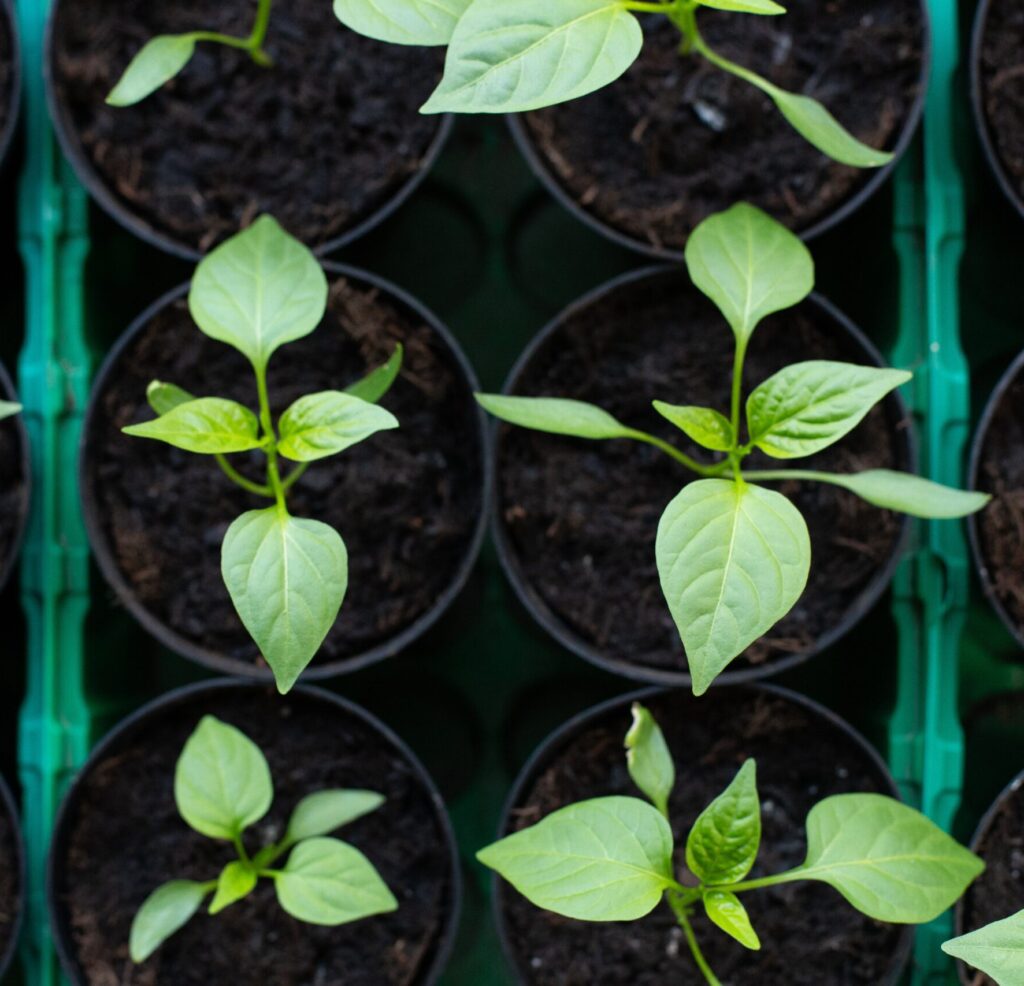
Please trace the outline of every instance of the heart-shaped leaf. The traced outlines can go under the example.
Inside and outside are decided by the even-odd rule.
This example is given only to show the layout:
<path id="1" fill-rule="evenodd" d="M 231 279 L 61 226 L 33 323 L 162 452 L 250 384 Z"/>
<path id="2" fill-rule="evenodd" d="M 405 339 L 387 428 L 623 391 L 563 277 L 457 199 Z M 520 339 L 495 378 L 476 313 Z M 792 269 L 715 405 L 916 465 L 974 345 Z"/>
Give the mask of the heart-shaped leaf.
<path id="1" fill-rule="evenodd" d="M 688 837 L 686 849 L 687 867 L 706 885 L 726 884 L 740 881 L 747 875 L 755 862 L 761 839 L 760 803 L 756 783 L 756 763 L 749 758 L 723 793 L 704 809 L 694 824 Z"/>
<path id="2" fill-rule="evenodd" d="M 744 906 L 736 895 L 726 891 L 710 890 L 703 895 L 703 901 L 707 915 L 713 923 L 745 947 L 752 950 L 759 950 L 761 946 L 758 936 L 753 928 L 748 914 Z"/>
<path id="3" fill-rule="evenodd" d="M 148 385 L 146 394 L 149 405 L 158 415 L 166 414 L 183 404 L 196 400 L 195 396 L 182 388 L 170 383 L 154 380 Z"/>
<path id="4" fill-rule="evenodd" d="M 399 428 L 399 422 L 390 412 L 376 405 L 339 391 L 326 391 L 298 398 L 280 417 L 278 452 L 288 459 L 305 462 L 317 460 L 337 454 L 382 430 Z"/>
<path id="5" fill-rule="evenodd" d="M 375 39 L 396 44 L 426 46 L 449 44 L 458 21 L 472 0 L 334 0 L 335 15 L 345 25 L 356 32 Z"/>
<path id="6" fill-rule="evenodd" d="M 193 453 L 206 454 L 219 454 L 248 451 L 262 446 L 267 443 L 260 437 L 258 419 L 249 409 L 233 401 L 215 397 L 206 397 L 175 404 L 170 410 L 153 420 L 126 427 L 122 430 L 127 435 L 158 440 Z M 158 399 L 162 402 L 169 400 L 166 389 L 158 392 Z"/>
<path id="7" fill-rule="evenodd" d="M 130 933 L 129 951 L 133 962 L 139 964 L 146 961 L 164 942 L 180 929 L 196 914 L 209 891 L 205 885 L 193 881 L 177 880 L 162 885 L 149 896 L 134 917 Z"/>
<path id="8" fill-rule="evenodd" d="M 650 712 L 637 702 L 632 705 L 633 722 L 625 738 L 628 770 L 635 784 L 663 815 L 668 816 L 668 800 L 675 782 L 675 766 L 663 734 Z"/>
<path id="9" fill-rule="evenodd" d="M 715 451 L 728 452 L 735 446 L 736 437 L 731 422 L 719 412 L 709 408 L 690 406 L 677 406 L 655 400 L 653 404 L 657 412 L 681 430 L 694 441 L 705 448 Z"/>
<path id="10" fill-rule="evenodd" d="M 287 843 L 293 844 L 308 839 L 327 835 L 339 828 L 378 809 L 385 801 L 384 797 L 376 792 L 361 790 L 332 790 L 317 792 L 306 797 L 296 807 L 291 817 L 285 839 Z"/>
<path id="11" fill-rule="evenodd" d="M 125 70 L 121 78 L 107 97 L 106 102 L 114 107 L 126 107 L 137 103 L 149 96 L 178 74 L 193 57 L 196 45 L 196 37 L 192 34 L 158 36 L 147 42 L 134 57 Z"/>
<path id="12" fill-rule="evenodd" d="M 942 948 L 946 954 L 959 959 L 993 979 L 1000 986 L 1024 986 L 1024 910 L 1014 915 L 943 943 Z"/>

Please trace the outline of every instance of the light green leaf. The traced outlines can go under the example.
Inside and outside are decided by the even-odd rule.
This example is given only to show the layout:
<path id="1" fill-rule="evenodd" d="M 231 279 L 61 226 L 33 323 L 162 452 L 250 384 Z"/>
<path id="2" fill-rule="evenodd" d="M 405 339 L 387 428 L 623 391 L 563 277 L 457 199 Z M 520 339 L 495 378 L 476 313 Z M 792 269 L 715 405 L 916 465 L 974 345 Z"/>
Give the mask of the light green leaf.
<path id="1" fill-rule="evenodd" d="M 1024 986 L 1024 910 L 1014 915 L 944 943 L 941 948 L 946 954 L 959 959 L 993 979 L 1000 986 Z"/>
<path id="2" fill-rule="evenodd" d="M 209 909 L 211 915 L 217 914 L 231 905 L 243 899 L 250 894 L 257 884 L 258 877 L 255 871 L 240 861 L 233 861 L 225 866 L 219 877 L 216 892 Z"/>
<path id="3" fill-rule="evenodd" d="M 378 403 L 391 388 L 400 371 L 404 356 L 404 347 L 399 342 L 392 355 L 385 363 L 371 371 L 365 377 L 346 388 L 345 393 L 371 403 Z"/>
<path id="4" fill-rule="evenodd" d="M 814 264 L 808 249 L 793 233 L 759 209 L 746 203 L 740 203 L 703 221 L 690 236 L 685 251 L 685 257 L 692 282 L 716 304 L 734 331 L 738 341 L 745 344 L 761 320 L 773 313 L 795 306 L 809 295 L 814 285 Z"/>
<path id="5" fill-rule="evenodd" d="M 807 818 L 808 853 L 805 864 L 793 872 L 793 879 L 812 879 L 828 883 L 859 911 L 879 921 L 920 924 L 933 920 L 955 903 L 970 883 L 985 867 L 980 859 L 915 810 L 891 798 L 875 794 L 847 794 L 830 797 L 814 806 Z"/>
<path id="6" fill-rule="evenodd" d="M 430 46 L 449 44 L 459 19 L 472 0 L 334 0 L 334 10 L 337 17 L 344 25 L 361 34 L 375 39 L 396 44 Z"/>
<path id="7" fill-rule="evenodd" d="M 529 111 L 580 97 L 605 86 L 621 76 L 638 57 L 644 38 L 637 18 L 618 0 L 518 0 L 474 0 L 457 24 L 448 49 L 444 78 L 421 112 L 509 113 Z"/>
<path id="8" fill-rule="evenodd" d="M 282 456 L 291 460 L 309 462 L 334 455 L 364 440 L 379 431 L 398 428 L 399 422 L 390 412 L 376 405 L 339 391 L 326 391 L 298 398 L 282 415 L 279 422 L 279 439 L 278 450 Z"/>
<path id="9" fill-rule="evenodd" d="M 476 394 L 476 400 L 486 411 L 501 420 L 517 426 L 549 433 L 589 439 L 605 439 L 634 437 L 636 432 L 622 424 L 607 412 L 591 404 L 569 399 L 533 397 L 516 397 L 488 394 Z"/>
<path id="10" fill-rule="evenodd" d="M 853 474 L 815 474 L 815 478 L 847 489 L 873 505 L 928 519 L 956 519 L 975 513 L 984 508 L 991 498 L 988 494 L 949 487 L 914 475 L 885 469 L 876 469 Z"/>
<path id="11" fill-rule="evenodd" d="M 745 947 L 752 950 L 759 950 L 761 946 L 758 936 L 753 928 L 748 914 L 744 906 L 736 895 L 727 891 L 709 890 L 703 895 L 703 901 L 707 915 L 712 922 Z"/>
<path id="12" fill-rule="evenodd" d="M 771 0 L 699 0 L 700 5 L 715 9 L 765 15 L 776 15 L 786 13 L 786 9 Z"/>
<path id="13" fill-rule="evenodd" d="M 337 531 L 322 522 L 291 517 L 275 506 L 243 514 L 230 525 L 222 546 L 222 574 L 238 614 L 271 667 L 281 694 L 288 692 L 316 653 L 337 617 L 348 585 L 347 549 Z"/>
<path id="14" fill-rule="evenodd" d="M 698 817 L 688 836 L 686 850 L 687 865 L 703 884 L 718 885 L 738 882 L 748 874 L 756 859 L 761 839 L 760 803 L 756 783 L 756 765 L 754 760 L 747 759 L 731 783 Z"/>
<path id="15" fill-rule="evenodd" d="M 182 405 L 196 400 L 195 396 L 174 384 L 154 380 L 148 385 L 146 394 L 149 405 L 158 415 L 164 415 Z"/>
<path id="16" fill-rule="evenodd" d="M 116 107 L 126 107 L 139 102 L 150 95 L 179 73 L 191 59 L 195 51 L 196 37 L 192 34 L 158 36 L 147 42 L 134 57 L 117 83 L 106 99 L 107 104 Z"/>
<path id="17" fill-rule="evenodd" d="M 792 608 L 804 590 L 809 570 L 811 544 L 804 519 L 788 499 L 772 490 L 722 479 L 691 481 L 667 507 L 659 523 L 656 554 L 662 588 L 685 647 L 695 694 L 703 694 L 721 671 Z"/>
<path id="18" fill-rule="evenodd" d="M 131 927 L 129 948 L 132 961 L 137 964 L 144 962 L 169 938 L 186 924 L 198 911 L 208 891 L 203 884 L 184 880 L 177 880 L 162 885 L 149 896 L 136 914 Z"/>
<path id="19" fill-rule="evenodd" d="M 784 368 L 757 387 L 747 400 L 747 419 L 751 442 L 773 457 L 785 459 L 811 455 L 833 444 L 856 427 L 876 403 L 897 387 L 909 381 L 913 375 L 904 371 L 817 360 L 797 363 Z"/>
<path id="20" fill-rule="evenodd" d="M 0 420 L 13 416 L 21 412 L 23 408 L 20 403 L 3 400 L 0 400 Z"/>
<path id="21" fill-rule="evenodd" d="M 374 915 L 396 911 L 398 903 L 370 861 L 357 848 L 335 839 L 313 838 L 299 844 L 292 852 L 284 870 L 275 880 L 278 899 L 283 909 L 298 920 L 317 925 L 336 926 Z"/>
<path id="22" fill-rule="evenodd" d="M 385 802 L 385 797 L 373 791 L 357 790 L 324 790 L 308 796 L 299 803 L 291 816 L 285 839 L 286 843 L 294 843 L 315 837 L 324 836 L 347 824 L 376 810 Z"/>
<path id="23" fill-rule="evenodd" d="M 282 344 L 307 336 L 319 325 L 326 308 L 328 288 L 325 274 L 313 253 L 288 233 L 270 216 L 262 216 L 248 228 L 220 245 L 201 261 L 196 270 L 189 296 L 190 311 L 199 328 L 209 337 L 229 344 L 246 356 L 258 371 L 264 370 L 273 352 Z"/>
<path id="24" fill-rule="evenodd" d="M 180 814 L 190 827 L 209 838 L 231 841 L 266 814 L 273 800 L 273 786 L 267 761 L 258 747 L 237 728 L 206 715 L 186 743 L 177 763 L 175 775 L 175 799 Z"/>
<path id="25" fill-rule="evenodd" d="M 660 414 L 701 446 L 710 450 L 728 452 L 735 446 L 736 437 L 731 422 L 721 414 L 713 409 L 693 406 L 677 406 L 655 400 L 652 404 Z"/>
<path id="26" fill-rule="evenodd" d="M 260 437 L 258 420 L 251 411 L 235 401 L 214 397 L 205 397 L 179 404 L 156 419 L 121 429 L 127 435 L 158 440 L 187 451 L 202 454 L 218 454 L 247 451 L 266 445 L 266 440 Z"/>
<path id="27" fill-rule="evenodd" d="M 642 918 L 657 906 L 664 891 L 675 884 L 672 874 L 673 837 L 667 821 L 655 808 L 638 798 L 606 797 L 577 803 L 554 812 L 535 825 L 507 837 L 478 852 L 477 858 L 502 876 L 536 906 L 570 918 L 591 921 L 627 921 Z"/>
<path id="28" fill-rule="evenodd" d="M 668 817 L 668 800 L 675 782 L 675 766 L 661 730 L 649 711 L 637 702 L 632 705 L 632 725 L 625 738 L 627 753 L 627 765 L 631 778 L 644 795 L 649 798 L 662 814 Z"/>

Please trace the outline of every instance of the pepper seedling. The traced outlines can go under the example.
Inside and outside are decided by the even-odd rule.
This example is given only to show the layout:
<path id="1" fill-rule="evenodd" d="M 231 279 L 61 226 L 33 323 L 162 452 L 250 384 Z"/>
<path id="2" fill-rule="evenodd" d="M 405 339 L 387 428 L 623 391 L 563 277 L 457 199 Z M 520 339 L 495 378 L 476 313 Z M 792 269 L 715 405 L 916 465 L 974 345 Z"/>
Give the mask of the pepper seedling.
<path id="1" fill-rule="evenodd" d="M 476 398 L 489 413 L 506 422 L 538 431 L 588 439 L 629 439 L 652 444 L 700 479 L 689 483 L 665 509 L 657 531 L 656 556 L 661 585 L 685 649 L 695 694 L 702 694 L 731 661 L 793 608 L 805 588 L 812 556 L 808 531 L 800 511 L 783 495 L 759 484 L 800 479 L 837 485 L 875 505 L 923 518 L 958 518 L 979 510 L 990 500 L 986 494 L 957 490 L 905 473 L 880 469 L 845 475 L 805 470 L 747 471 L 742 464 L 755 449 L 781 460 L 812 455 L 834 444 L 854 428 L 883 396 L 912 378 L 908 372 L 820 360 L 791 364 L 756 387 L 746 399 L 746 441 L 741 433 L 743 363 L 752 334 L 764 317 L 802 302 L 814 288 L 814 265 L 808 250 L 796 236 L 757 208 L 742 203 L 704 221 L 689 238 L 684 257 L 693 283 L 715 303 L 735 334 L 735 351 L 729 416 L 711 408 L 654 402 L 655 409 L 700 447 L 725 456 L 715 463 L 701 463 L 665 440 L 625 425 L 597 406 L 574 400 L 480 394 Z"/>
<path id="2" fill-rule="evenodd" d="M 989 977 L 1000 986 L 1024 986 L 1024 910 L 1013 915 L 946 942 L 941 947 L 945 953 L 966 963 Z"/>
<path id="3" fill-rule="evenodd" d="M 244 831 L 264 818 L 273 803 L 274 791 L 269 766 L 261 750 L 241 730 L 206 715 L 187 741 L 177 763 L 174 782 L 175 800 L 182 819 L 195 831 L 208 838 L 231 843 L 236 855 L 215 878 L 207 881 L 174 880 L 162 885 L 147 898 L 134 918 L 130 934 L 130 954 L 134 963 L 144 963 L 164 942 L 191 919 L 210 895 L 209 913 L 213 916 L 248 896 L 262 879 L 272 880 L 280 906 L 299 921 L 315 925 L 336 926 L 396 910 L 397 902 L 371 862 L 358 849 L 328 834 L 378 809 L 386 801 L 379 793 L 363 790 L 325 790 L 308 795 L 295 807 L 283 837 L 250 856 L 243 839 Z M 288 853 L 287 863 L 279 869 L 274 865 Z"/>
<path id="4" fill-rule="evenodd" d="M 599 797 L 556 810 L 536 824 L 504 838 L 479 852 L 478 859 L 503 877 L 535 906 L 565 917 L 590 922 L 635 921 L 645 917 L 663 901 L 671 909 L 686 938 L 693 959 L 710 986 L 721 986 L 702 953 L 691 918 L 701 908 L 715 925 L 747 949 L 759 950 L 760 940 L 740 896 L 745 892 L 797 881 L 820 881 L 833 887 L 858 911 L 878 921 L 911 924 L 928 923 L 953 904 L 985 865 L 917 811 L 879 794 L 842 794 L 826 798 L 811 809 L 806 820 L 807 854 L 803 865 L 781 873 L 749 878 L 761 844 L 761 823 L 755 761 L 747 759 L 729 786 L 698 816 L 685 841 L 685 870 L 677 873 L 669 804 L 675 784 L 675 766 L 663 733 L 648 710 L 636 703 L 626 740 L 628 773 L 647 801 L 631 796 Z"/>
<path id="5" fill-rule="evenodd" d="M 325 314 L 328 294 L 327 278 L 315 255 L 266 215 L 210 253 L 197 267 L 188 298 L 192 317 L 203 334 L 236 348 L 254 369 L 258 414 L 234 401 L 216 397 L 195 397 L 175 384 L 153 381 L 147 389 L 147 399 L 158 418 L 124 428 L 124 434 L 158 440 L 190 452 L 212 456 L 228 478 L 252 495 L 272 500 L 274 506 L 245 512 L 228 527 L 222 546 L 222 575 L 237 612 L 272 669 L 280 692 L 287 692 L 316 653 L 338 615 L 348 584 L 347 550 L 339 533 L 325 523 L 291 516 L 286 496 L 312 462 L 337 454 L 381 431 L 399 427 L 393 414 L 375 404 L 392 386 L 402 364 L 401 345 L 387 362 L 344 391 L 325 391 L 300 397 L 273 423 L 266 373 L 271 356 L 283 344 L 303 338 L 315 330 Z M 227 459 L 228 453 L 262 452 L 266 477 L 261 483 L 244 476 Z M 281 472 L 282 459 L 297 463 L 286 476 Z"/>

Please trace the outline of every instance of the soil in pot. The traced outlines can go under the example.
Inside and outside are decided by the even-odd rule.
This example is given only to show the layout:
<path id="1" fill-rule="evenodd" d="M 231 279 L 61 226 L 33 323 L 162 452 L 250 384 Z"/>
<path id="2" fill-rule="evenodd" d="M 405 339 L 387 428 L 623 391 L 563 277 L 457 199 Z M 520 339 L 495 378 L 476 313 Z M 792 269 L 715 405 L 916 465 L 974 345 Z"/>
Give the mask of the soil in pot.
<path id="1" fill-rule="evenodd" d="M 11 19 L 11 11 L 8 3 L 0 2 L 0 152 L 4 149 L 6 136 L 11 125 L 16 108 L 14 104 L 14 94 L 16 86 L 15 74 L 17 70 L 15 52 L 14 25 Z"/>
<path id="2" fill-rule="evenodd" d="M 103 101 L 134 54 L 154 35 L 204 29 L 245 36 L 251 28 L 255 5 L 241 0 L 183 0 L 172 4 L 138 0 L 60 0 L 55 9 L 50 60 L 58 118 L 69 140 L 115 205 L 186 250 L 203 252 L 267 211 L 301 240 L 315 247 L 344 236 L 386 205 L 419 170 L 442 125 L 437 118 L 420 116 L 418 109 L 440 77 L 441 55 L 435 50 L 383 44 L 343 29 L 326 0 L 290 0 L 274 4 L 266 46 L 275 66 L 261 69 L 243 52 L 212 44 L 199 45 L 194 59 L 176 79 L 141 104 L 125 109 L 108 108 Z"/>
<path id="3" fill-rule="evenodd" d="M 406 349 L 400 379 L 381 403 L 397 416 L 401 427 L 314 464 L 288 496 L 292 514 L 328 522 L 341 533 L 349 553 L 349 586 L 341 613 L 313 665 L 337 664 L 389 643 L 433 610 L 461 573 L 475 547 L 483 496 L 483 454 L 479 420 L 468 379 L 447 343 L 419 314 L 368 282 L 334 274 L 326 319 L 312 335 L 279 349 L 269 365 L 269 388 L 275 417 L 301 395 L 345 387 L 388 358 L 399 341 Z M 236 351 L 199 333 L 182 298 L 159 309 L 127 342 L 98 386 L 87 425 L 83 472 L 84 494 L 93 505 L 93 536 L 103 541 L 117 574 L 142 608 L 187 645 L 241 662 L 241 672 L 262 660 L 232 606 L 220 572 L 220 545 L 229 523 L 243 511 L 266 505 L 225 478 L 211 459 L 120 434 L 123 426 L 153 417 L 145 402 L 145 387 L 152 378 L 175 382 L 200 395 L 217 395 L 255 406 L 255 385 L 251 368 Z M 257 458 L 235 457 L 240 470 L 256 478 L 264 464 Z"/>
<path id="4" fill-rule="evenodd" d="M 212 984 L 407 986 L 425 984 L 454 906 L 451 860 L 439 806 L 415 768 L 391 742 L 359 717 L 307 691 L 283 699 L 262 688 L 202 691 L 185 702 L 163 707 L 107 750 L 83 775 L 57 836 L 53 869 L 58 931 L 81 986 L 208 986 Z M 338 787 L 376 790 L 388 798 L 383 807 L 337 833 L 369 857 L 400 903 L 397 911 L 336 928 L 315 927 L 296 921 L 281 910 L 272 887 L 265 880 L 251 896 L 213 918 L 202 912 L 142 966 L 134 967 L 128 957 L 129 928 L 135 911 L 155 887 L 172 878 L 211 879 L 231 859 L 231 848 L 192 832 L 178 815 L 173 796 L 173 769 L 184 743 L 205 713 L 241 728 L 267 755 L 275 788 L 273 809 L 246 835 L 250 851 L 281 836 L 292 809 L 308 793 Z"/>
<path id="5" fill-rule="evenodd" d="M 6 800 L 0 796 L 0 976 L 3 976 L 5 961 L 14 945 L 13 939 L 17 932 L 19 923 L 18 919 L 22 903 L 20 844 L 16 832 L 16 820 L 8 814 Z"/>
<path id="6" fill-rule="evenodd" d="M 20 417 L 14 416 L 0 420 L 0 587 L 13 566 L 29 509 L 29 479 L 26 468 L 25 453 L 25 434 Z M 15 400 L 13 388 L 5 371 L 0 367 L 0 397 L 6 400 Z"/>
<path id="7" fill-rule="evenodd" d="M 498 509 L 513 568 L 579 647 L 634 673 L 685 671 L 683 648 L 660 587 L 655 560 L 656 529 L 665 506 L 693 476 L 653 447 L 627 441 L 589 442 L 502 427 L 498 459 Z M 665 270 L 626 281 L 590 302 L 570 311 L 532 354 L 511 388 L 517 394 L 573 398 L 597 404 L 631 426 L 656 434 L 706 462 L 710 458 L 653 410 L 652 400 L 728 408 L 734 339 L 715 308 L 678 272 Z M 791 497 L 807 519 L 814 555 L 808 587 L 793 611 L 731 666 L 733 671 L 765 666 L 799 653 L 811 652 L 846 619 L 867 606 L 900 540 L 901 520 L 833 486 L 790 483 L 772 485 Z M 872 356 L 825 308 L 808 301 L 795 310 L 768 319 L 754 335 L 746 363 L 745 386 L 748 390 L 790 362 L 818 358 L 870 364 Z M 801 468 L 850 473 L 873 467 L 908 468 L 907 439 L 898 401 L 889 399 L 838 445 L 798 464 Z M 750 468 L 763 467 L 768 460 L 750 457 Z"/>
<path id="8" fill-rule="evenodd" d="M 753 876 L 779 872 L 801 864 L 806 856 L 805 816 L 813 805 L 827 796 L 851 792 L 894 793 L 880 762 L 861 742 L 807 706 L 770 690 L 718 688 L 698 699 L 680 691 L 644 701 L 662 727 L 676 765 L 677 779 L 669 809 L 676 842 L 676 869 L 685 869 L 685 838 L 701 810 L 723 791 L 747 757 L 756 757 L 764 834 Z M 763 945 L 761 952 L 746 951 L 699 915 L 693 920 L 704 954 L 722 983 L 764 986 L 882 986 L 893 981 L 901 960 L 905 930 L 860 915 L 829 887 L 797 883 L 742 895 Z M 704 983 L 672 914 L 660 906 L 641 922 L 592 925 L 542 912 L 505 885 L 499 899 L 509 943 L 525 983 L 535 986 L 654 986 Z M 514 810 L 512 828 L 518 830 L 575 801 L 610 795 L 637 795 L 626 768 L 622 741 L 630 723 L 628 700 L 588 722 L 539 764 Z"/>
<path id="9" fill-rule="evenodd" d="M 831 217 L 872 180 L 874 172 L 845 167 L 828 159 L 794 132 L 763 93 L 700 59 L 679 56 L 679 30 L 661 16 L 646 21 L 643 54 L 620 81 L 585 98 L 526 115 L 526 129 L 544 167 L 576 202 L 597 221 L 645 248 L 680 252 L 691 230 L 704 218 L 743 199 L 759 206 L 796 231 L 805 232 Z M 701 10 L 700 27 L 712 48 L 783 87 L 821 100 L 856 137 L 875 147 L 892 149 L 914 120 L 922 73 L 924 26 L 919 0 L 833 0 L 825 6 L 815 0 L 793 0 L 783 17 L 765 17 Z"/>

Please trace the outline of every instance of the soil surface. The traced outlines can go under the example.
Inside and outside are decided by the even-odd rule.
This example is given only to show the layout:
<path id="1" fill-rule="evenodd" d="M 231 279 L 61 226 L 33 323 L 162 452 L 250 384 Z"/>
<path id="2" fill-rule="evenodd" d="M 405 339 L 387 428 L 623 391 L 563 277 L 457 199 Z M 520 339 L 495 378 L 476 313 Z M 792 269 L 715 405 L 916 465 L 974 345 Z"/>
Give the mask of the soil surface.
<path id="1" fill-rule="evenodd" d="M 606 657 L 646 669 L 685 670 L 683 648 L 660 587 L 655 560 L 655 541 L 660 514 L 692 475 L 656 448 L 632 441 L 585 441 L 502 427 L 499 461 L 500 510 L 514 560 L 543 602 L 577 638 Z M 515 385 L 516 394 L 573 398 L 598 404 L 627 425 L 655 434 L 705 462 L 713 460 L 652 409 L 653 399 L 728 409 L 734 339 L 720 315 L 682 276 L 672 272 L 636 280 L 572 314 L 535 354 Z M 850 493 L 824 484 L 770 484 L 792 498 L 808 522 L 814 556 L 807 590 L 790 614 L 732 665 L 734 671 L 807 650 L 863 604 L 865 595 L 898 546 L 901 524 L 895 515 L 866 504 Z M 811 358 L 871 363 L 870 356 L 822 309 L 808 301 L 794 311 L 767 319 L 755 333 L 746 363 L 745 393 L 786 364 Z M 851 435 L 819 455 L 789 463 L 790 467 L 839 472 L 908 467 L 898 403 L 891 399 L 875 409 Z M 765 468 L 772 459 L 751 455 L 748 468 Z"/>
<path id="2" fill-rule="evenodd" d="M 1019 199 L 1024 199 L 1024 59 L 1021 54 L 1024 49 L 1024 7 L 1010 0 L 991 0 L 980 51 L 980 71 L 984 114 L 991 140 L 997 155 Z"/>
<path id="3" fill-rule="evenodd" d="M 0 578 L 9 571 L 13 562 L 12 553 L 16 550 L 29 507 L 29 490 L 23 462 L 23 434 L 16 417 L 0 420 Z M 13 400 L 16 395 L 0 380 L 0 399 Z"/>
<path id="4" fill-rule="evenodd" d="M 2 963 L 11 945 L 11 937 L 16 928 L 18 914 L 22 904 L 22 888 L 20 884 L 20 861 L 14 827 L 14 822 L 8 815 L 2 803 L 0 803 L 0 974 L 2 974 Z"/>
<path id="5" fill-rule="evenodd" d="M 63 935 L 73 953 L 82 983 L 94 986 L 201 986 L 235 983 L 256 986 L 407 986 L 423 983 L 452 907 L 451 863 L 437 805 L 403 754 L 361 720 L 321 700 L 297 694 L 282 699 L 266 689 L 210 693 L 161 713 L 110 752 L 85 775 L 75 809 L 63 828 L 56 888 Z M 397 911 L 336 928 L 314 927 L 294 920 L 279 907 L 272 885 L 264 880 L 252 895 L 214 918 L 202 912 L 141 967 L 133 967 L 128 956 L 129 929 L 135 912 L 153 889 L 171 878 L 210 880 L 233 858 L 231 847 L 194 833 L 178 815 L 173 795 L 174 767 L 185 741 L 205 713 L 241 728 L 268 756 L 276 794 L 271 812 L 248 831 L 245 840 L 250 853 L 281 837 L 295 804 L 312 792 L 337 787 L 375 790 L 388 797 L 381 809 L 341 829 L 336 836 L 356 846 L 371 860 L 400 903 Z"/>
<path id="6" fill-rule="evenodd" d="M 116 109 L 103 102 L 134 54 L 154 35 L 202 29 L 243 36 L 250 32 L 256 4 L 247 0 L 184 0 L 159 4 L 148 0 L 61 0 L 56 9 L 52 63 L 56 93 L 66 128 L 109 193 L 149 227 L 192 250 L 205 251 L 267 211 L 304 242 L 317 246 L 345 234 L 381 208 L 417 173 L 441 125 L 438 118 L 419 115 L 418 110 L 440 78 L 442 57 L 438 50 L 383 44 L 348 31 L 335 19 L 329 0 L 278 0 L 273 7 L 266 47 L 275 64 L 270 69 L 257 66 L 246 53 L 211 43 L 200 44 L 191 63 L 163 89 L 135 107 Z"/>
<path id="7" fill-rule="evenodd" d="M 764 834 L 752 878 L 801 865 L 806 855 L 805 818 L 812 805 L 831 795 L 853 792 L 893 793 L 884 772 L 862 746 L 800 705 L 768 693 L 734 688 L 714 690 L 697 700 L 682 691 L 646 702 L 662 728 L 676 764 L 677 778 L 670 806 L 678 872 L 685 873 L 685 838 L 700 812 L 727 786 L 747 757 L 756 757 Z M 703 952 L 723 985 L 792 986 L 883 986 L 891 982 L 891 964 L 900 951 L 902 929 L 861 916 L 830 887 L 803 882 L 754 891 L 742 896 L 764 947 L 758 953 L 745 950 L 699 915 L 693 919 Z M 704 983 L 672 914 L 664 904 L 638 923 L 587 924 L 543 912 L 503 884 L 500 900 L 519 966 L 530 986 L 655 986 Z M 578 732 L 539 772 L 514 815 L 516 831 L 573 802 L 606 795 L 640 795 L 628 776 L 622 742 L 631 720 L 627 703 Z"/>
<path id="8" fill-rule="evenodd" d="M 291 513 L 329 523 L 341 533 L 349 553 L 349 586 L 340 616 L 315 660 L 322 663 L 342 661 L 391 640 L 434 607 L 461 570 L 472 544 L 482 505 L 483 465 L 477 415 L 469 384 L 444 340 L 409 309 L 370 285 L 335 276 L 326 319 L 312 335 L 281 348 L 271 360 L 268 378 L 274 418 L 301 395 L 347 386 L 387 359 L 399 341 L 406 347 L 401 377 L 381 403 L 398 417 L 400 428 L 378 434 L 337 456 L 314 463 L 288 496 Z M 154 378 L 174 382 L 201 396 L 214 394 L 256 407 L 255 380 L 250 366 L 234 349 L 203 336 L 190 318 L 184 298 L 159 311 L 127 345 L 96 397 L 88 428 L 83 482 L 117 569 L 148 612 L 194 645 L 247 663 L 260 660 L 231 603 L 220 572 L 220 546 L 229 524 L 241 513 L 269 503 L 232 484 L 210 457 L 189 454 L 164 444 L 122 435 L 121 427 L 154 417 L 145 400 L 146 385 Z M 266 469 L 262 452 L 231 457 L 240 471 L 257 480 Z"/>
<path id="9" fill-rule="evenodd" d="M 1 152 L 14 109 L 12 102 L 15 79 L 14 52 L 12 28 L 7 4 L 0 2 L 0 150 Z"/>
<path id="10" fill-rule="evenodd" d="M 640 243 L 661 249 L 681 251 L 690 231 L 705 217 L 743 199 L 764 208 L 794 230 L 805 231 L 835 212 L 871 180 L 873 172 L 839 165 L 811 147 L 786 123 L 767 95 L 698 57 L 679 55 L 680 31 L 662 16 L 645 19 L 645 44 L 640 58 L 617 83 L 585 98 L 529 114 L 525 122 L 548 169 L 573 198 L 602 223 Z M 876 148 L 894 148 L 918 97 L 922 60 L 923 25 L 919 0 L 794 0 L 780 18 L 701 10 L 698 21 L 707 43 L 722 55 L 763 75 L 781 88 L 817 98 L 859 139 Z"/>

